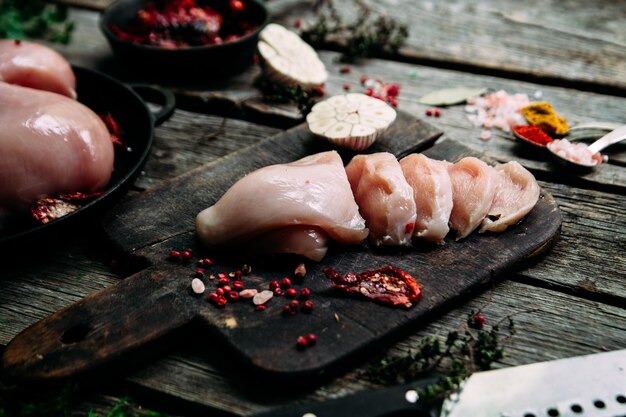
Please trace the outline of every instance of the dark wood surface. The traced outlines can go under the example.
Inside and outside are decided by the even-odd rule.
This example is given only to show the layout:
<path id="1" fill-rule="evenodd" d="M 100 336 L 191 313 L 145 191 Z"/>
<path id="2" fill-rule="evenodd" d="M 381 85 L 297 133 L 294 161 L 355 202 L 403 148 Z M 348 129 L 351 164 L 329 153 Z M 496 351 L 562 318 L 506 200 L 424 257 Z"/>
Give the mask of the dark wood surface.
<path id="1" fill-rule="evenodd" d="M 589 3 L 535 2 L 523 5 L 513 2 L 470 2 L 418 3 L 402 1 L 388 13 L 405 10 L 412 23 L 410 42 L 399 57 L 388 59 L 367 59 L 353 65 L 351 74 L 340 74 L 336 51 L 320 53 L 329 70 L 328 94 L 340 93 L 344 84 L 357 85 L 361 74 L 401 83 L 400 109 L 444 132 L 442 140 L 453 139 L 498 161 L 518 160 L 538 177 L 542 189 L 554 196 L 563 218 L 561 236 L 548 254 L 499 275 L 494 286 L 433 316 L 432 321 L 386 343 L 379 352 L 401 355 L 425 335 L 443 336 L 463 323 L 468 312 L 483 307 L 490 323 L 510 313 L 526 311 L 516 318 L 518 332 L 507 348 L 507 357 L 496 366 L 516 365 L 626 347 L 626 249 L 625 146 L 610 147 L 611 163 L 584 177 L 572 175 L 543 156 L 518 146 L 509 135 L 496 131 L 490 141 L 479 140 L 480 129 L 471 126 L 461 105 L 443 109 L 441 118 L 426 118 L 418 97 L 436 89 L 454 85 L 479 86 L 533 95 L 537 90 L 574 124 L 592 121 L 625 123 L 624 79 L 626 7 L 621 2 Z M 88 409 L 102 410 L 117 400 L 120 385 L 138 401 L 176 415 L 202 414 L 247 415 L 289 403 L 322 400 L 377 387 L 363 378 L 363 371 L 377 354 L 362 355 L 322 384 L 287 393 L 280 389 L 264 389 L 262 382 L 248 380 L 248 374 L 208 335 L 201 342 L 195 329 L 193 335 L 182 338 L 168 351 L 132 368 L 118 370 L 110 385 L 97 389 L 72 410 L 73 415 L 85 415 Z M 253 68 L 227 81 L 171 86 L 177 91 L 180 105 L 174 116 L 157 130 L 151 158 L 129 195 L 143 193 L 198 167 L 254 145 L 301 121 L 294 107 L 263 104 L 251 84 L 259 69 Z M 141 265 L 127 265 L 102 234 L 97 218 L 80 230 L 37 249 L 22 248 L 23 256 L 3 260 L 0 287 L 0 343 L 4 346 L 22 330 L 41 319 L 134 273 Z M 98 13 L 87 9 L 72 9 L 78 30 L 69 46 L 54 46 L 75 64 L 102 70 L 125 79 L 97 28 Z M 294 1 L 269 1 L 276 19 L 288 22 L 301 14 Z M 91 9 L 100 9 L 107 1 L 82 1 Z M 497 46 L 484 54 L 480 45 Z"/>

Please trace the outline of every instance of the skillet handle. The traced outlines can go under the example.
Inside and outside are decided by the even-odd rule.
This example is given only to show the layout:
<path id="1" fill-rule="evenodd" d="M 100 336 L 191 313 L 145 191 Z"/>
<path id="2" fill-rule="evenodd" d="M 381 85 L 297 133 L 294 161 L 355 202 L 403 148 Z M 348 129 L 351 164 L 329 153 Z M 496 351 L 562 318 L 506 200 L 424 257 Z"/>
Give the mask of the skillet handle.
<path id="1" fill-rule="evenodd" d="M 187 272 L 161 266 L 160 270 L 149 268 L 123 280 L 112 286 L 90 295 L 79 301 L 26 328 L 8 344 L 2 355 L 0 363 L 3 375 L 10 379 L 25 382 L 47 382 L 65 378 L 107 365 L 107 369 L 115 369 L 123 364 L 116 361 L 124 357 L 132 360 L 132 351 L 184 326 L 191 321 L 203 303 L 207 302 L 206 297 L 192 295 L 190 288 L 190 279 Z"/>
<path id="2" fill-rule="evenodd" d="M 154 122 L 154 127 L 158 126 L 168 119 L 174 112 L 176 105 L 175 95 L 170 90 L 145 84 L 138 84 L 134 83 L 129 85 L 133 90 L 137 94 L 145 101 L 149 102 L 153 102 L 161 105 L 161 108 L 155 112 L 151 111 Z"/>

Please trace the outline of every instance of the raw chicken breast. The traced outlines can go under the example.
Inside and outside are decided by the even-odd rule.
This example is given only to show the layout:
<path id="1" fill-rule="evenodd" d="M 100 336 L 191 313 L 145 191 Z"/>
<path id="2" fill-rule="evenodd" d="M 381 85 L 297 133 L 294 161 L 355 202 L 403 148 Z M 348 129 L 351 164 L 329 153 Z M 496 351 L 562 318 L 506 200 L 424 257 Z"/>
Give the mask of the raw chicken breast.
<path id="1" fill-rule="evenodd" d="M 102 189 L 107 185 L 113 169 L 114 151 L 110 135 L 106 127 L 97 115 L 84 105 L 61 95 L 0 82 L 0 176 L 0 207 L 15 209 L 25 208 L 40 198 L 66 192 L 94 192 Z"/>
<path id="2" fill-rule="evenodd" d="M 331 238 L 343 244 L 360 244 L 367 236 L 368 232 L 363 219 L 359 214 L 341 159 L 335 150 L 312 155 L 291 163 L 268 166 L 257 170 L 242 178 L 229 189 L 216 204 L 200 212 L 196 219 L 196 230 L 200 239 L 207 245 L 231 245 L 243 243 L 272 231 L 290 226 L 311 226 L 321 229 Z"/>
<path id="3" fill-rule="evenodd" d="M 448 171 L 449 162 L 433 160 L 421 154 L 411 154 L 399 161 L 404 175 L 413 190 L 413 196 L 415 201 L 417 217 L 415 223 L 414 236 L 422 238 L 441 244 L 449 231 L 448 223 L 453 206 L 453 196 L 452 185 Z"/>
<path id="4" fill-rule="evenodd" d="M 405 178 L 399 163 L 392 153 L 381 152 L 369 155 L 356 155 L 345 168 L 356 201 L 370 231 L 370 240 L 375 246 L 386 245 L 410 245 L 416 216 L 415 202 L 413 198 L 413 190 Z"/>
<path id="5" fill-rule="evenodd" d="M 52 92 L 64 95 L 76 99 L 76 80 L 70 65 L 62 56 L 53 50 L 40 44 L 24 41 L 5 40 L 0 40 L 0 81 Z"/>
<path id="6" fill-rule="evenodd" d="M 269 232 L 250 241 L 246 248 L 258 253 L 281 254 L 295 254 L 300 255 L 317 262 L 321 260 L 327 254 L 329 237 L 328 234 L 318 227 L 306 226 L 290 226 L 283 228 L 274 230 Z"/>
<path id="7" fill-rule="evenodd" d="M 478 227 L 489 211 L 495 196 L 498 180 L 497 171 L 479 159 L 472 157 L 466 157 L 448 168 L 453 190 L 453 206 L 450 218 L 450 226 L 457 231 L 456 240 L 462 239 L 467 236 Z"/>
<path id="8" fill-rule="evenodd" d="M 480 232 L 490 231 L 493 232 L 502 232 L 510 225 L 515 224 L 531 211 L 539 199 L 540 189 L 533 175 L 517 162 L 512 161 L 505 164 L 497 165 L 495 168 L 498 173 L 499 181 L 495 197 L 487 216 L 482 221 Z"/>

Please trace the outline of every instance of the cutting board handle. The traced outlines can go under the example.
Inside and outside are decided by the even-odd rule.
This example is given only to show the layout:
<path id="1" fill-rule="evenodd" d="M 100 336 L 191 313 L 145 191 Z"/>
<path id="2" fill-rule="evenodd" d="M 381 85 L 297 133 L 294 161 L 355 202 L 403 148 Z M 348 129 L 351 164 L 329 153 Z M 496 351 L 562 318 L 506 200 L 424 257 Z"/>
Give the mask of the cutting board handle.
<path id="1" fill-rule="evenodd" d="M 9 378 L 33 382 L 62 378 L 93 369 L 116 359 L 138 347 L 154 340 L 188 323 L 195 315 L 201 302 L 206 302 L 206 298 L 193 296 L 189 289 L 190 277 L 181 275 L 181 271 L 168 268 L 158 271 L 154 268 L 148 268 L 112 286 L 91 295 L 30 326 L 19 334 L 7 345 L 1 360 L 2 370 Z"/>

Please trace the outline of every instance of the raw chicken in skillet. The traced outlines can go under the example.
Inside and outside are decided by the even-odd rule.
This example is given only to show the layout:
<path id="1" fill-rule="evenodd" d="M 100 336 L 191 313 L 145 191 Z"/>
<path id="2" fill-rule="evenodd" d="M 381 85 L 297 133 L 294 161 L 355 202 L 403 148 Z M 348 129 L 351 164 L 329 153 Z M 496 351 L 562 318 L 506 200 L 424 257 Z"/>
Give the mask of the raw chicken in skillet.
<path id="1" fill-rule="evenodd" d="M 199 213 L 196 219 L 196 230 L 200 239 L 207 245 L 239 245 L 271 232 L 293 226 L 309 226 L 321 230 L 331 238 L 343 244 L 360 244 L 367 236 L 368 232 L 363 219 L 359 214 L 340 156 L 334 150 L 308 156 L 292 163 L 273 165 L 256 170 L 238 181 L 212 206 Z M 286 233 L 292 232 L 311 243 L 298 250 L 299 254 L 304 255 L 312 250 L 318 254 L 320 250 L 319 235 L 312 239 L 307 238 L 303 229 L 287 229 Z"/>
<path id="2" fill-rule="evenodd" d="M 39 44 L 26 41 L 0 40 L 0 81 L 60 94 L 76 99 L 76 80 L 70 65 L 61 55 L 49 48 Z"/>
<path id="3" fill-rule="evenodd" d="M 393 154 L 384 152 L 367 155 L 356 155 L 345 168 L 356 201 L 370 231 L 370 240 L 375 246 L 386 245 L 410 245 L 416 216 L 415 202 L 413 198 L 413 190 L 405 178 L 400 165 Z"/>
<path id="4" fill-rule="evenodd" d="M 114 151 L 109 131 L 97 115 L 84 105 L 61 95 L 0 82 L 0 167 L 0 206 L 12 210 L 25 208 L 40 198 L 66 192 L 93 192 L 103 189 L 109 181 L 113 167 Z"/>
<path id="5" fill-rule="evenodd" d="M 411 154 L 399 161 L 404 175 L 413 190 L 417 216 L 415 223 L 414 236 L 422 238 L 441 244 L 449 231 L 448 223 L 453 206 L 453 193 L 451 180 L 447 169 L 450 163 L 431 159 L 421 154 Z"/>
<path id="6" fill-rule="evenodd" d="M 450 219 L 450 227 L 457 231 L 456 240 L 464 238 L 480 225 L 482 221 L 487 215 L 492 205 L 496 193 L 498 182 L 498 172 L 479 159 L 472 157 L 466 157 L 448 168 L 453 190 L 453 206 Z"/>
<path id="7" fill-rule="evenodd" d="M 482 221 L 480 232 L 490 231 L 493 232 L 502 232 L 510 225 L 515 224 L 530 212 L 537 202 L 540 194 L 540 189 L 533 175 L 517 162 L 513 161 L 504 164 L 497 165 L 495 169 L 498 173 L 499 180 L 495 197 L 487 216 Z"/>

